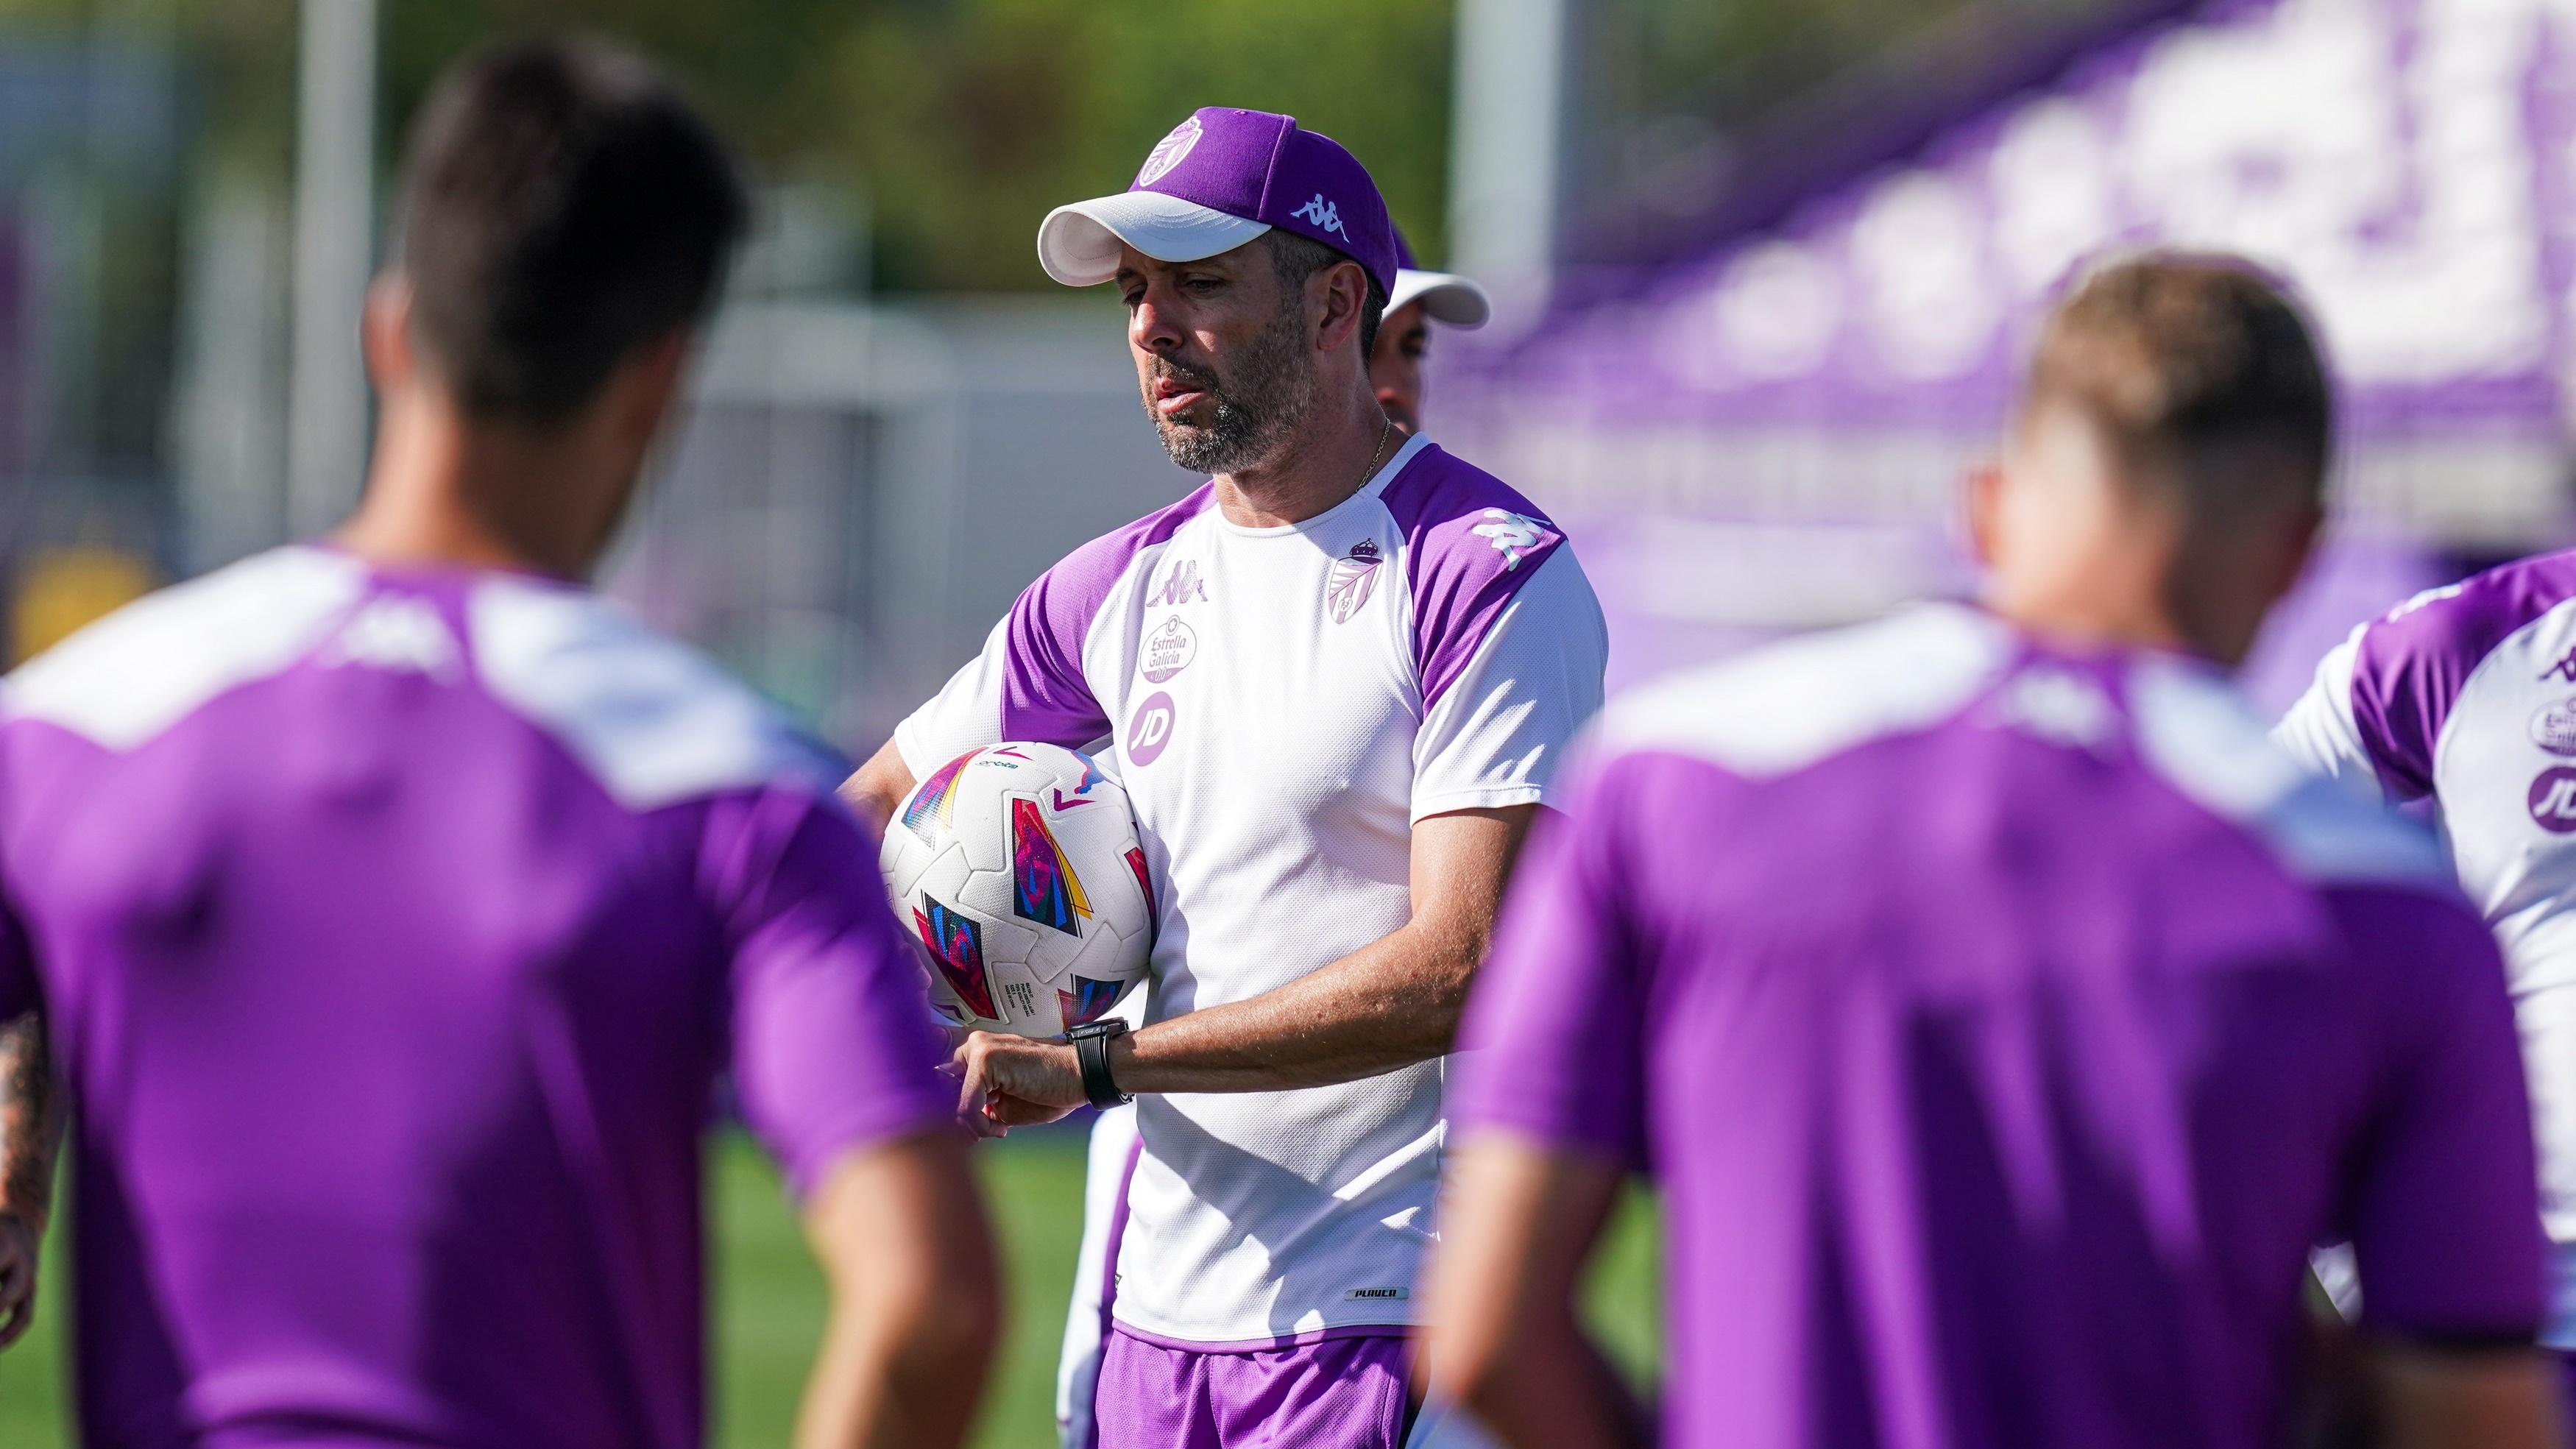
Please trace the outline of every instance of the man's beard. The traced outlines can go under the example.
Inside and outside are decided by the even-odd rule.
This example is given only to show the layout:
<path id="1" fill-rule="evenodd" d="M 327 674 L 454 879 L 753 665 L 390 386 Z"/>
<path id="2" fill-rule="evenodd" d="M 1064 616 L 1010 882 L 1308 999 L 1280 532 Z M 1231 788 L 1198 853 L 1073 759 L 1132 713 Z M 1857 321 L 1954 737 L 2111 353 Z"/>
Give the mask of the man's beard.
<path id="1" fill-rule="evenodd" d="M 1232 473 L 1265 462 L 1314 409 L 1318 378 L 1311 351 L 1304 344 L 1304 309 L 1292 300 L 1241 355 L 1229 384 L 1211 369 L 1158 357 L 1144 380 L 1145 406 L 1171 459 L 1183 469 L 1205 473 Z M 1214 417 L 1203 426 L 1165 417 L 1154 407 L 1153 383 L 1167 379 L 1203 389 L 1214 406 Z"/>

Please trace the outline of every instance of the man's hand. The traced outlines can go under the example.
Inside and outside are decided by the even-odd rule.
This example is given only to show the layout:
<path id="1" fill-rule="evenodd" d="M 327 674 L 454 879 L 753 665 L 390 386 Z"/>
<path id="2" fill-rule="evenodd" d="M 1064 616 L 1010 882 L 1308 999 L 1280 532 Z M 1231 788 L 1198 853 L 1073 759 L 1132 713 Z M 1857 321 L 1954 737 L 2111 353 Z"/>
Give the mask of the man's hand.
<path id="1" fill-rule="evenodd" d="M 1037 1125 L 1057 1120 L 1088 1101 L 1074 1047 L 1069 1043 L 977 1031 L 964 1034 L 945 1070 L 960 1078 L 959 1120 L 978 1137 L 1004 1137 L 1011 1126 Z"/>

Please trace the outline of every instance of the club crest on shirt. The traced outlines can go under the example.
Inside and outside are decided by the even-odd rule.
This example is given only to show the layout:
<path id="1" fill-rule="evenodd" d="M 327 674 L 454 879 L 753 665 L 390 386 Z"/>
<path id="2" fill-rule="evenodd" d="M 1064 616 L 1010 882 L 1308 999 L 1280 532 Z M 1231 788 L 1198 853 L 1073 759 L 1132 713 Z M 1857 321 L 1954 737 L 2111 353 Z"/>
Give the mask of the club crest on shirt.
<path id="1" fill-rule="evenodd" d="M 1336 623 L 1345 623 L 1364 606 L 1372 595 L 1377 575 L 1384 559 L 1374 540 L 1362 540 L 1331 565 L 1325 585 L 1325 596 L 1328 609 Z"/>
<path id="2" fill-rule="evenodd" d="M 2548 753 L 2563 756 L 2576 756 L 2576 696 L 2548 704 L 2533 715 L 2528 732 L 2533 743 Z"/>

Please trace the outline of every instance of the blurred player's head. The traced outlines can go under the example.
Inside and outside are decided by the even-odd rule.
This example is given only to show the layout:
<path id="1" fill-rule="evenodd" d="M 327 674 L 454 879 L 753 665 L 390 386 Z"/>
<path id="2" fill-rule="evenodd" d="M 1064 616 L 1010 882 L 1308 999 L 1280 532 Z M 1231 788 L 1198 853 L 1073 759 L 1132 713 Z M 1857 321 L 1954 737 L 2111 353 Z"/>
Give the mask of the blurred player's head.
<path id="1" fill-rule="evenodd" d="M 2156 252 L 2119 261 L 2086 274 L 2047 318 L 2002 462 L 1971 481 L 1970 510 L 1976 545 L 1990 572 L 1989 599 L 1999 611 L 2046 630 L 2112 642 L 2147 642 L 2189 648 L 2231 664 L 2242 659 L 2268 607 L 2295 581 L 2319 526 L 2332 420 L 2330 388 L 2309 325 L 2281 287 L 2246 262 L 2222 256 Z"/>
<path id="2" fill-rule="evenodd" d="M 1051 277 L 1070 286 L 1116 281 L 1131 313 L 1129 337 L 1146 409 L 1174 461 L 1197 472 L 1228 473 L 1265 464 L 1285 452 L 1317 408 L 1369 394 L 1368 363 L 1398 268 L 1393 231 L 1371 177 L 1345 149 L 1284 115 L 1211 107 L 1198 111 L 1156 145 L 1128 192 L 1056 208 L 1040 226 L 1039 258 Z"/>
<path id="3" fill-rule="evenodd" d="M 1423 362 L 1428 352 L 1431 321 L 1468 330 L 1483 326 L 1490 316 L 1490 301 L 1480 285 L 1463 276 L 1420 269 L 1401 231 L 1394 232 L 1399 268 L 1370 356 L 1370 382 L 1382 409 L 1406 433 L 1420 432 L 1425 393 Z"/>
<path id="4" fill-rule="evenodd" d="M 709 309 L 747 208 L 725 148 L 686 102 L 642 61 L 596 43 L 555 41 L 487 50 L 455 64 L 434 87 L 412 137 L 398 196 L 392 266 L 370 294 L 366 331 L 370 368 L 386 401 L 374 489 L 386 488 L 397 453 L 452 433 L 491 465 L 463 464 L 456 487 L 481 524 L 533 547 L 541 565 L 585 572 L 613 530 L 677 388 L 690 337 Z M 545 465 L 532 471 L 504 465 L 543 454 Z"/>

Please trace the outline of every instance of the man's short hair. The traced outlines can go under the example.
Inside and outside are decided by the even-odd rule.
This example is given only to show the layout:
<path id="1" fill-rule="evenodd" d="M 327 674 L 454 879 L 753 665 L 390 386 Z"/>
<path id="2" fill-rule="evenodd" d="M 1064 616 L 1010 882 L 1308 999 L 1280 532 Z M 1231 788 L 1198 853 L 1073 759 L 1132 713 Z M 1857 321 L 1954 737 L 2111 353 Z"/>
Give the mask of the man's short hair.
<path id="1" fill-rule="evenodd" d="M 1275 227 L 1264 234 L 1278 277 L 1292 289 L 1299 289 L 1315 273 L 1336 263 L 1356 261 L 1344 252 L 1299 234 Z M 1374 346 L 1389 296 L 1372 276 L 1367 281 L 1361 317 L 1361 355 L 1364 362 L 1373 355 Z"/>
<path id="2" fill-rule="evenodd" d="M 491 48 L 453 65 L 432 90 L 410 144 L 397 212 L 396 258 L 412 289 L 412 336 L 464 411 L 542 426 L 561 422 L 582 409 L 634 347 L 700 320 L 707 310 L 747 210 L 741 183 L 721 142 L 679 94 L 640 60 L 596 42 L 555 40 Z"/>
<path id="3" fill-rule="evenodd" d="M 2098 425 L 2125 475 L 2181 487 L 2194 510 L 2224 511 L 2289 502 L 2314 504 L 2322 491 L 2333 423 L 2330 383 L 2310 326 L 2283 286 L 2251 263 L 2226 255 L 2162 251 L 2132 255 L 2099 267 L 2081 278 L 2048 316 L 2034 356 L 2024 416 L 2052 403 L 2072 405 Z"/>

